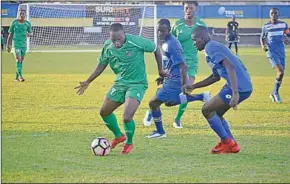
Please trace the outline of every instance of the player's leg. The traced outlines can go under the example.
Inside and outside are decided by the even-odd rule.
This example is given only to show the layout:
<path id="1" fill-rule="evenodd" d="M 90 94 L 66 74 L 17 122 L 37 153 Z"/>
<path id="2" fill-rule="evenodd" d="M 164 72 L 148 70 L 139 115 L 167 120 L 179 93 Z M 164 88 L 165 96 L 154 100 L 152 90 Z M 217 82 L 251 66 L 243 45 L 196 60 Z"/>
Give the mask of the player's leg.
<path id="1" fill-rule="evenodd" d="M 14 48 L 14 53 L 16 61 L 16 76 L 15 81 L 21 81 L 18 79 L 22 76 L 21 67 L 22 58 L 21 55 L 21 49 L 19 48 Z"/>
<path id="2" fill-rule="evenodd" d="M 122 154 L 127 154 L 132 150 L 133 146 L 133 140 L 135 129 L 135 123 L 133 119 L 134 115 L 138 108 L 142 100 L 147 88 L 147 86 L 143 85 L 136 85 L 132 86 L 129 86 L 125 94 L 125 98 L 123 118 L 124 128 L 126 133 L 127 139 L 125 144 L 123 145 Z"/>
<path id="3" fill-rule="evenodd" d="M 150 138 L 162 138 L 166 137 L 165 131 L 163 127 L 162 120 L 162 114 L 160 108 L 160 107 L 163 103 L 169 99 L 169 97 L 170 91 L 164 89 L 165 86 L 166 88 L 166 85 L 162 86 L 164 87 L 158 89 L 156 93 L 152 98 L 149 103 L 149 107 L 152 115 L 155 126 L 155 130 L 150 134 L 147 136 L 145 137 Z M 177 95 L 178 93 L 180 91 L 177 91 Z"/>
<path id="4" fill-rule="evenodd" d="M 26 48 L 21 48 L 21 55 L 20 70 L 20 74 L 19 79 L 22 83 L 23 82 L 26 80 L 23 78 L 23 74 L 22 76 L 23 72 L 22 73 L 23 69 L 23 63 L 25 56 L 26 52 Z"/>
<path id="5" fill-rule="evenodd" d="M 222 124 L 222 125 L 230 137 L 234 140 L 235 140 L 231 132 L 228 122 L 224 119 L 223 115 L 230 109 L 230 106 L 226 104 L 225 105 L 216 111 L 216 114 L 220 117 Z"/>
<path id="6" fill-rule="evenodd" d="M 276 68 L 276 70 L 277 72 L 275 81 L 273 90 L 271 94 L 270 93 L 270 98 L 271 98 L 273 102 L 280 103 L 282 102 L 282 100 L 279 94 L 279 89 L 282 83 L 283 77 L 284 75 L 285 61 L 284 57 L 283 59 L 277 58 L 269 58 L 270 61 L 272 65 L 272 67 Z"/>
<path id="7" fill-rule="evenodd" d="M 114 148 L 120 143 L 125 141 L 126 140 L 126 136 L 122 133 L 118 124 L 117 119 L 113 111 L 123 104 L 125 99 L 125 89 L 116 85 L 112 85 L 114 86 L 109 90 L 101 108 L 100 113 L 100 114 L 102 118 L 109 130 L 113 133 L 115 137 L 112 141 L 111 143 L 111 147 Z"/>
<path id="8" fill-rule="evenodd" d="M 220 118 L 217 114 L 216 111 L 220 110 L 225 107 L 224 112 L 225 110 L 230 108 L 228 104 L 225 104 L 219 95 L 215 96 L 211 100 L 204 104 L 203 109 L 202 107 L 202 112 L 204 116 L 207 120 L 210 126 L 218 136 L 220 139 L 219 143 L 211 149 L 211 153 L 219 154 L 220 153 L 224 153 L 229 150 L 236 149 L 233 151 L 238 152 L 239 150 L 239 146 L 234 142 L 236 141 L 232 140 L 224 127 Z"/>
<path id="9" fill-rule="evenodd" d="M 234 43 L 235 47 L 236 55 L 238 55 L 238 44 L 237 46 L 238 42 L 236 40 Z"/>
<path id="10" fill-rule="evenodd" d="M 189 75 L 188 82 L 189 84 L 193 84 L 195 80 L 195 77 L 197 73 L 198 67 L 198 58 L 196 57 L 195 59 L 188 61 L 187 62 L 187 71 L 188 77 Z M 179 105 L 178 111 L 176 115 L 175 120 L 173 123 L 173 127 L 176 128 L 182 128 L 181 119 L 186 109 L 187 105 L 187 103 L 186 103 Z"/>
<path id="11" fill-rule="evenodd" d="M 135 131 L 135 123 L 133 119 L 133 117 L 140 104 L 141 103 L 137 100 L 133 98 L 129 97 L 127 97 L 124 104 L 124 108 L 123 119 L 124 127 L 126 134 L 127 139 L 125 145 L 124 143 L 123 148 L 121 152 L 123 154 L 127 154 L 132 150 L 133 146 L 133 139 Z"/>
<path id="12" fill-rule="evenodd" d="M 226 87 L 221 90 L 221 91 L 218 95 L 214 97 L 208 102 L 204 104 L 202 111 L 203 114 L 209 123 L 211 127 L 217 134 L 220 137 L 221 141 L 212 149 L 212 153 L 235 153 L 240 151 L 240 147 L 239 146 L 234 140 L 232 137 L 230 129 L 226 121 L 223 117 L 223 116 L 230 108 L 229 103 L 231 99 L 232 95 L 232 92 L 230 88 Z M 245 100 L 251 95 L 251 91 L 247 92 L 245 92 L 239 93 L 240 97 L 239 99 L 239 103 L 240 103 Z"/>

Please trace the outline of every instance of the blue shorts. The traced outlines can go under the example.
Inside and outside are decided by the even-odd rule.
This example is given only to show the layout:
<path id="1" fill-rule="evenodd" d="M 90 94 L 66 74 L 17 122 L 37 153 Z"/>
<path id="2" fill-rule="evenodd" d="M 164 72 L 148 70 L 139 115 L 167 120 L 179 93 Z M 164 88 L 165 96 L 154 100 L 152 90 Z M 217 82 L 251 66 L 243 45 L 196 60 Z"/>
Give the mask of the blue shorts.
<path id="1" fill-rule="evenodd" d="M 232 96 L 232 91 L 230 87 L 225 87 L 220 91 L 219 95 L 221 99 L 222 99 L 225 104 L 229 104 Z M 239 102 L 237 103 L 240 103 L 250 97 L 251 93 L 252 93 L 252 91 L 248 91 L 246 92 L 239 92 Z"/>
<path id="2" fill-rule="evenodd" d="M 179 98 L 179 94 L 182 92 L 181 87 L 180 85 L 174 85 L 174 83 L 170 83 L 168 84 L 163 84 L 163 86 L 157 90 L 156 94 L 156 98 L 160 101 L 161 101 L 165 103 L 174 100 L 172 99 L 176 99 Z"/>
<path id="3" fill-rule="evenodd" d="M 275 58 L 269 57 L 271 58 L 268 58 L 272 66 L 272 68 L 276 67 L 278 65 L 282 65 L 283 69 L 285 69 L 285 58 Z"/>

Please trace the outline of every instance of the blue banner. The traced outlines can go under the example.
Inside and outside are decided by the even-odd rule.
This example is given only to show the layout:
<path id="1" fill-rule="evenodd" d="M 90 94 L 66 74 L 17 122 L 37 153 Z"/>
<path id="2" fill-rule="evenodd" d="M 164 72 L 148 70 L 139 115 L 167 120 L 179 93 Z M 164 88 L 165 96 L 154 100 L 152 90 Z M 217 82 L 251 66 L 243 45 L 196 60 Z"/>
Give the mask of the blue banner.
<path id="1" fill-rule="evenodd" d="M 16 18 L 18 9 L 18 4 L 6 3 L 1 3 L 1 14 L 2 18 L 10 17 L 12 18 Z"/>
<path id="2" fill-rule="evenodd" d="M 272 5 L 205 5 L 201 6 L 199 6 L 196 15 L 203 19 L 212 18 L 223 19 L 231 17 L 234 15 L 238 18 L 250 18 L 254 19 L 261 18 L 269 18 L 269 10 L 274 7 L 279 8 L 280 12 L 280 18 L 290 18 L 290 6 L 288 5 L 276 5 L 278 6 Z M 183 8 L 182 6 L 176 6 L 158 5 L 157 8 L 157 17 L 160 18 L 182 18 L 184 13 Z"/>

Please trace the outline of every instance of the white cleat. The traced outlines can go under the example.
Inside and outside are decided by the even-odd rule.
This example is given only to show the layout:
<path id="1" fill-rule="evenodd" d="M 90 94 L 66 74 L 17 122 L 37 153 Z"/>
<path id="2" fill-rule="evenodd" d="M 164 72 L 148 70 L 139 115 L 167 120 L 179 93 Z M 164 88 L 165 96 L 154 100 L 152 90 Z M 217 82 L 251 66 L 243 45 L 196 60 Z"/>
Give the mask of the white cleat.
<path id="1" fill-rule="evenodd" d="M 270 94 L 270 99 L 271 97 L 272 102 L 278 103 L 282 103 L 282 100 L 279 94 Z"/>
<path id="2" fill-rule="evenodd" d="M 173 122 L 173 127 L 177 129 L 182 129 L 184 127 L 180 124 L 182 123 L 180 121 L 179 124 L 177 122 Z"/>
<path id="3" fill-rule="evenodd" d="M 211 98 L 210 92 L 209 91 L 205 91 L 204 93 L 203 91 L 203 102 L 208 102 Z"/>
<path id="4" fill-rule="evenodd" d="M 143 122 L 144 126 L 150 126 L 152 123 L 152 118 L 153 120 L 151 112 L 149 109 L 146 113 L 145 118 L 144 116 Z"/>
<path id="5" fill-rule="evenodd" d="M 158 133 L 155 129 L 152 133 L 145 137 L 148 138 L 166 138 L 166 134 L 162 134 Z"/>

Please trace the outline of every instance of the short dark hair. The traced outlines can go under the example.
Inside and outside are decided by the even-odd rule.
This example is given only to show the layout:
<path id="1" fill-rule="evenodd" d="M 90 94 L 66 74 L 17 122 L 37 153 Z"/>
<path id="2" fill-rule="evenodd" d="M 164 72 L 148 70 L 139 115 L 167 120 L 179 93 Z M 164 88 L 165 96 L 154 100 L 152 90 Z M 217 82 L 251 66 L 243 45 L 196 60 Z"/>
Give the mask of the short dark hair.
<path id="1" fill-rule="evenodd" d="M 162 25 L 166 25 L 170 28 L 171 27 L 170 22 L 168 19 L 160 19 L 158 23 L 158 24 Z"/>
<path id="2" fill-rule="evenodd" d="M 279 8 L 274 7 L 269 10 L 277 10 L 279 13 Z"/>
<path id="3" fill-rule="evenodd" d="M 195 27 L 197 28 L 192 32 L 197 35 L 202 36 L 205 34 L 209 34 L 208 28 L 204 26 L 197 26 L 199 27 Z"/>
<path id="4" fill-rule="evenodd" d="M 111 31 L 116 32 L 121 30 L 125 30 L 123 29 L 123 25 L 119 23 L 113 23 L 112 25 L 111 23 L 110 30 Z"/>
<path id="5" fill-rule="evenodd" d="M 196 1 L 185 1 L 181 4 L 184 6 L 186 4 L 194 4 L 197 8 L 199 4 L 197 1 Z"/>

